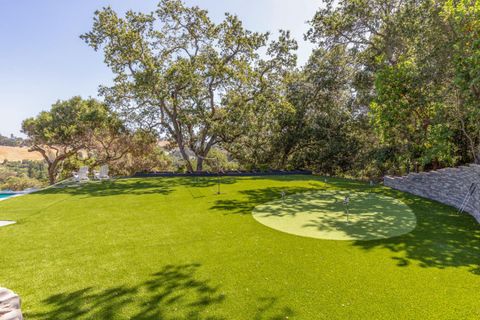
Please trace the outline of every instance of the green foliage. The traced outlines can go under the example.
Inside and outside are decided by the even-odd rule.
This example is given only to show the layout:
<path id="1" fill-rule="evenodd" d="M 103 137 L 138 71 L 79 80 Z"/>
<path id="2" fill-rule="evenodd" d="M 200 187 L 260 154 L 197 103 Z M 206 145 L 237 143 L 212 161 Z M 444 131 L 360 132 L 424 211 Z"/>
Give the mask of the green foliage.
<path id="1" fill-rule="evenodd" d="M 76 151 L 85 146 L 85 138 L 105 121 L 106 121 L 109 115 L 108 109 L 102 104 L 94 99 L 84 100 L 79 97 L 74 97 L 69 100 L 63 101 L 59 101 L 52 105 L 51 110 L 41 112 L 37 117 L 24 120 L 22 127 L 22 131 L 30 137 L 34 145 L 47 145 L 53 147 L 57 145 L 71 151 Z"/>
<path id="2" fill-rule="evenodd" d="M 26 146 L 28 145 L 28 141 L 20 137 L 17 137 L 12 134 L 10 137 L 7 137 L 0 134 L 0 146 L 8 146 L 15 147 Z"/>
<path id="3" fill-rule="evenodd" d="M 45 185 L 48 179 L 47 170 L 47 164 L 43 161 L 22 160 L 24 161 L 4 161 L 0 166 L 0 189 L 8 189 L 17 191 L 26 189 L 27 188 L 37 188 Z"/>
<path id="4" fill-rule="evenodd" d="M 317 45 L 306 65 L 297 70 L 295 52 L 297 44 L 288 31 L 280 31 L 278 39 L 270 41 L 269 34 L 246 30 L 238 17 L 227 13 L 223 21 L 213 22 L 204 9 L 188 6 L 178 0 L 162 0 L 155 11 L 147 13 L 129 11 L 122 17 L 109 7 L 96 12 L 91 30 L 80 37 L 95 50 L 102 50 L 107 66 L 114 72 L 113 85 L 99 90 L 106 103 L 78 98 L 56 103 L 52 109 L 24 122 L 23 128 L 33 142 L 32 150 L 42 153 L 49 166 L 49 179 L 51 183 L 61 176 L 65 177 L 76 167 L 84 163 L 93 168 L 108 162 L 114 172 L 121 175 L 146 170 L 212 171 L 219 163 L 226 168 L 244 168 L 252 170 L 307 168 L 320 173 L 375 178 L 383 175 L 436 168 L 480 161 L 480 2 L 465 0 L 417 1 L 387 0 L 326 0 L 313 17 L 306 37 Z M 152 132 L 168 139 L 172 148 L 178 148 L 181 160 L 172 158 L 155 147 L 155 137 Z"/>
<path id="5" fill-rule="evenodd" d="M 9 161 L 5 160 L 1 165 L 0 163 L 0 168 L 8 172 L 14 172 L 15 174 L 24 175 L 33 178 L 41 180 L 47 180 L 47 167 L 44 161 L 29 160 L 15 161 Z"/>
<path id="6" fill-rule="evenodd" d="M 116 114 L 112 112 L 106 105 L 94 99 L 83 100 L 79 97 L 74 97 L 68 100 L 55 102 L 49 111 L 43 111 L 37 117 L 24 120 L 21 130 L 30 138 L 32 145 L 29 151 L 38 152 L 43 156 L 48 166 L 48 175 L 50 184 L 54 184 L 61 175 L 69 175 L 62 171 L 62 167 L 66 161 L 70 163 L 74 162 L 73 158 L 80 154 L 87 153 L 87 158 L 94 161 L 90 163 L 107 163 L 120 158 L 128 151 L 127 147 L 130 134 Z"/>
<path id="7" fill-rule="evenodd" d="M 110 165 L 110 169 L 112 173 L 121 176 L 130 176 L 138 172 L 174 171 L 175 171 L 174 159 L 155 144 L 150 144 L 141 150 L 138 149 L 138 145 L 130 150 L 123 158 L 113 162 Z"/>
<path id="8" fill-rule="evenodd" d="M 358 130 L 364 120 L 352 106 L 352 97 L 350 91 L 354 77 L 353 69 L 349 63 L 351 57 L 345 46 L 340 45 L 330 50 L 318 49 L 313 53 L 303 70 L 290 81 L 287 93 L 289 101 L 293 107 L 293 112 L 281 114 L 279 135 L 275 138 L 275 154 L 272 158 L 280 168 L 309 168 L 319 173 L 332 174 L 341 174 L 355 166 L 357 157 L 361 144 L 358 135 Z"/>
<path id="9" fill-rule="evenodd" d="M 359 1 L 347 0 L 336 3 L 327 0 L 326 6 L 317 12 L 311 22 L 311 27 L 307 36 L 323 50 L 331 53 L 340 45 L 346 46 L 350 59 L 348 65 L 353 68 L 353 80 L 350 87 L 352 104 L 359 114 L 367 115 L 371 122 L 369 127 L 363 127 L 361 137 L 371 143 L 361 144 L 362 164 L 358 172 L 396 172 L 440 167 L 480 160 L 480 97 L 479 93 L 480 73 L 479 64 L 480 6 L 478 1 L 401 1 L 395 0 L 383 1 L 371 0 Z M 374 158 L 382 154 L 382 150 L 390 150 L 387 161 L 384 157 Z M 371 170 L 376 166 L 378 170 Z"/>
<path id="10" fill-rule="evenodd" d="M 427 79 L 422 78 L 421 72 L 412 59 L 378 71 L 375 86 L 377 95 L 371 105 L 371 111 L 373 126 L 379 134 L 382 143 L 389 145 L 395 145 L 401 152 L 397 155 L 402 157 L 409 163 L 420 162 L 423 166 L 433 163 L 444 166 L 452 165 L 456 162 L 454 141 L 452 140 L 454 132 L 451 127 L 446 116 L 446 110 L 447 106 L 437 98 L 441 95 L 435 85 Z"/>
<path id="11" fill-rule="evenodd" d="M 210 152 L 208 157 L 205 161 L 205 170 L 213 172 L 222 171 L 235 170 L 239 169 L 239 165 L 236 161 L 232 161 L 227 152 L 221 149 L 213 148 Z"/>
<path id="12" fill-rule="evenodd" d="M 24 176 L 9 176 L 0 186 L 0 190 L 4 190 L 21 191 L 30 188 L 39 188 L 43 185 L 39 180 L 31 178 Z"/>
<path id="13" fill-rule="evenodd" d="M 447 25 L 451 33 L 451 56 L 453 64 L 454 74 L 455 96 L 451 98 L 452 109 L 461 131 L 468 141 L 468 149 L 471 156 L 475 162 L 480 163 L 480 54 L 480 1 L 463 1 L 446 1 L 442 9 L 441 15 L 445 24 Z"/>
<path id="14" fill-rule="evenodd" d="M 178 146 L 188 171 L 194 171 L 188 152 L 192 151 L 197 158 L 197 170 L 203 170 L 203 158 L 207 158 L 211 148 L 224 140 L 232 141 L 246 131 L 242 124 L 261 105 L 269 110 L 281 97 L 276 88 L 280 85 L 284 71 L 295 65 L 295 57 L 290 51 L 296 48 L 296 44 L 290 37 L 288 32 L 282 32 L 278 40 L 273 42 L 267 47 L 268 34 L 256 33 L 245 29 L 237 16 L 226 14 L 225 19 L 217 24 L 210 19 L 207 12 L 197 7 L 188 7 L 179 0 L 161 0 L 156 11 L 147 14 L 130 11 L 122 18 L 109 7 L 96 12 L 92 30 L 81 37 L 95 50 L 103 49 L 105 61 L 115 74 L 114 86 L 100 90 L 107 102 L 122 111 L 126 118 L 143 127 L 154 128 L 163 133 Z M 260 49 L 266 49 L 268 59 L 260 59 Z"/>

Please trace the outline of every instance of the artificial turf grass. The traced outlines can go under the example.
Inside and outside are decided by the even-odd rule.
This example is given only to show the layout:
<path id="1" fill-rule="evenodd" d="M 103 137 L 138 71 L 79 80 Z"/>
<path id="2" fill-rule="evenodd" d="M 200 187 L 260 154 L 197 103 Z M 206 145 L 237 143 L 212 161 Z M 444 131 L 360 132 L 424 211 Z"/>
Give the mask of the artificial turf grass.
<path id="1" fill-rule="evenodd" d="M 278 198 L 281 190 L 296 193 L 317 189 L 338 190 L 342 189 L 367 190 L 368 186 L 359 182 L 330 179 L 327 184 L 314 177 L 297 176 L 293 177 L 227 178 L 221 186 L 222 194 L 216 195 L 215 180 L 182 178 L 132 179 L 100 184 L 88 184 L 80 188 L 51 190 L 6 201 L 0 204 L 0 218 L 17 220 L 19 224 L 0 228 L 0 284 L 16 291 L 22 296 L 27 319 L 282 319 L 364 319 L 407 318 L 446 319 L 478 318 L 480 231 L 475 221 L 470 216 L 458 216 L 452 208 L 422 199 L 382 188 L 373 191 L 399 198 L 406 202 L 417 217 L 417 228 L 408 234 L 390 239 L 369 241 L 333 241 L 303 238 L 269 229 L 255 221 L 250 213 L 255 206 Z"/>
<path id="2" fill-rule="evenodd" d="M 415 214 L 406 204 L 392 197 L 373 192 L 329 191 L 322 190 L 320 191 L 313 191 L 290 195 L 257 206 L 253 211 L 253 217 L 261 223 L 276 230 L 296 235 L 320 239 L 337 240 L 371 240 L 388 238 L 405 234 L 414 229 L 416 225 Z M 345 197 L 349 197 L 348 209 L 344 202 Z"/>

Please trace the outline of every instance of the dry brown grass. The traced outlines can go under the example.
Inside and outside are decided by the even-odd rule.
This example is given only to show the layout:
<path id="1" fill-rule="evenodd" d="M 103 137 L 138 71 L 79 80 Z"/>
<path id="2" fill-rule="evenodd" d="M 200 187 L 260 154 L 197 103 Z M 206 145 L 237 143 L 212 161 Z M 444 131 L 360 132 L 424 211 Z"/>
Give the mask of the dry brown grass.
<path id="1" fill-rule="evenodd" d="M 4 161 L 6 159 L 9 161 L 33 160 L 42 160 L 43 158 L 40 153 L 36 152 L 28 152 L 28 148 L 24 147 L 18 147 L 0 146 L 0 161 Z"/>

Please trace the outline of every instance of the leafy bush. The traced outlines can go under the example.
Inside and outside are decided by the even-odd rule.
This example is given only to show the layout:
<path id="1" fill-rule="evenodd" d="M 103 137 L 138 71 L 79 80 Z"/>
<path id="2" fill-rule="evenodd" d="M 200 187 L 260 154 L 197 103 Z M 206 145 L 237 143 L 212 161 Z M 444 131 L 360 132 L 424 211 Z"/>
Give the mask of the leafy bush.
<path id="1" fill-rule="evenodd" d="M 22 161 L 5 161 L 0 164 L 0 189 L 7 189 L 17 191 L 29 188 L 37 188 L 43 186 L 46 181 L 46 165 L 44 161 L 38 161 L 24 160 Z"/>
<path id="2" fill-rule="evenodd" d="M 42 183 L 38 180 L 33 178 L 29 178 L 24 176 L 11 176 L 6 179 L 4 183 L 1 187 L 1 189 L 6 189 L 15 191 L 19 191 L 24 190 L 30 188 L 38 188 L 42 187 Z"/>
<path id="3" fill-rule="evenodd" d="M 31 160 L 23 160 L 21 161 L 4 161 L 0 166 L 0 183 L 7 178 L 7 176 L 15 175 L 16 176 L 25 176 L 36 179 L 42 181 L 47 179 L 47 170 L 45 161 Z M 4 171 L 5 175 L 2 174 Z"/>
<path id="4" fill-rule="evenodd" d="M 220 149 L 216 148 L 212 148 L 209 153 L 208 157 L 205 161 L 204 166 L 204 170 L 209 171 L 215 172 L 218 170 L 222 171 L 237 170 L 238 168 L 238 163 L 231 160 L 226 152 Z"/>

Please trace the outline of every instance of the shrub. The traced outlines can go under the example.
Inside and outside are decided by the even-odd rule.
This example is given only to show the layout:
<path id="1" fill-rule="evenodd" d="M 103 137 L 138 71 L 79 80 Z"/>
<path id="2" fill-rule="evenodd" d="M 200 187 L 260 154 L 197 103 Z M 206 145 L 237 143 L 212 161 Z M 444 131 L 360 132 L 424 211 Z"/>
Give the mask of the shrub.
<path id="1" fill-rule="evenodd" d="M 4 183 L 1 187 L 1 189 L 6 189 L 15 191 L 19 191 L 24 190 L 28 188 L 38 188 L 42 186 L 42 183 L 38 180 L 33 178 L 29 178 L 24 176 L 11 176 L 6 179 Z"/>

